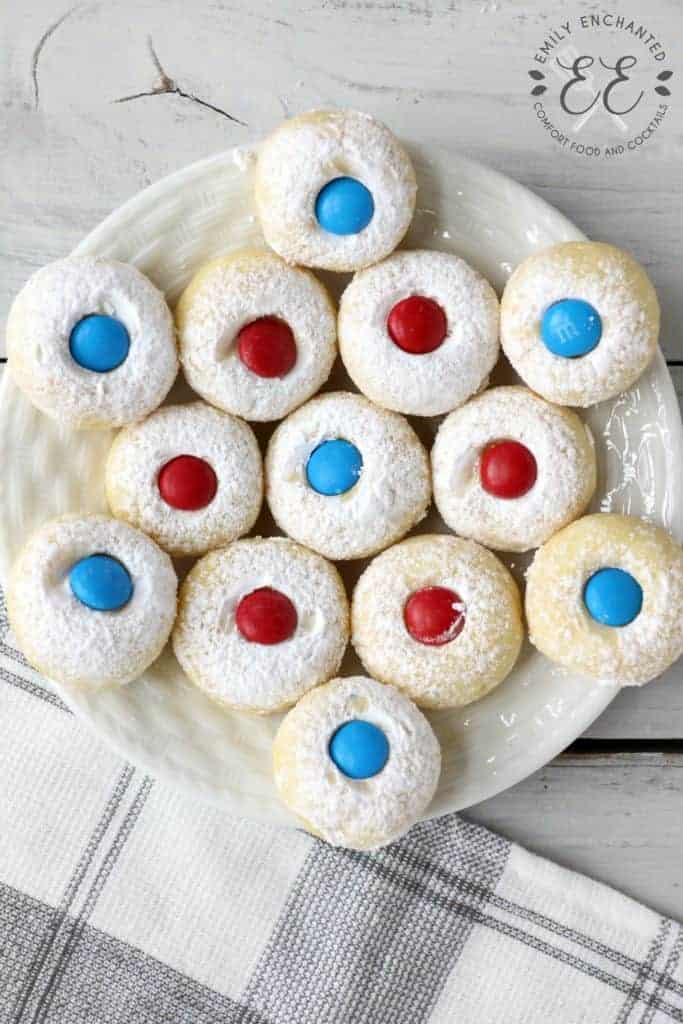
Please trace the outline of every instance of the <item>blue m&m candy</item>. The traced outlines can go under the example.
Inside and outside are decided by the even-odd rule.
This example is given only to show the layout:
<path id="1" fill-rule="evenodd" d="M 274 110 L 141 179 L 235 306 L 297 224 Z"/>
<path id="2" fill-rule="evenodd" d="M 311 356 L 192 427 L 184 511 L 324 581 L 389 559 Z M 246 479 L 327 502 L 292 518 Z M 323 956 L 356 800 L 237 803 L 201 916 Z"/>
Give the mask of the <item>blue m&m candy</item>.
<path id="1" fill-rule="evenodd" d="M 133 595 L 133 584 L 129 572 L 121 562 L 107 554 L 96 554 L 83 558 L 74 564 L 69 573 L 69 582 L 73 593 L 78 600 L 87 607 L 99 611 L 115 611 L 126 605 Z"/>
<path id="2" fill-rule="evenodd" d="M 316 196 L 315 213 L 319 224 L 327 232 L 338 235 L 350 235 L 360 233 L 370 222 L 374 213 L 374 202 L 372 194 L 363 183 L 352 177 L 338 177 L 327 183 Z"/>
<path id="3" fill-rule="evenodd" d="M 366 779 L 376 775 L 385 767 L 389 757 L 389 743 L 385 734 L 380 728 L 365 720 L 355 719 L 347 722 L 337 729 L 329 743 L 329 754 L 336 767 L 346 776 L 353 779 Z"/>
<path id="4" fill-rule="evenodd" d="M 624 570 L 613 568 L 604 568 L 593 574 L 585 585 L 583 598 L 586 608 L 593 619 L 602 624 L 614 627 L 622 627 L 633 621 L 641 611 L 643 599 L 642 588 L 633 576 Z"/>
<path id="5" fill-rule="evenodd" d="M 358 481 L 363 465 L 362 455 L 356 446 L 343 438 L 321 442 L 310 455 L 306 468 L 306 475 L 309 484 L 317 493 L 328 496 L 342 494 L 351 489 Z"/>
<path id="6" fill-rule="evenodd" d="M 130 346 L 130 339 L 128 331 L 122 322 L 115 318 L 107 315 L 94 314 L 85 317 L 78 322 L 71 331 L 69 342 L 70 353 L 75 362 L 83 368 L 100 373 L 108 372 L 120 366 L 127 358 Z"/>
<path id="7" fill-rule="evenodd" d="M 566 298 L 553 303 L 544 312 L 541 323 L 541 336 L 545 345 L 553 354 L 568 358 L 580 357 L 592 351 L 599 343 L 602 333 L 602 322 L 599 314 L 591 304 L 583 300 Z"/>

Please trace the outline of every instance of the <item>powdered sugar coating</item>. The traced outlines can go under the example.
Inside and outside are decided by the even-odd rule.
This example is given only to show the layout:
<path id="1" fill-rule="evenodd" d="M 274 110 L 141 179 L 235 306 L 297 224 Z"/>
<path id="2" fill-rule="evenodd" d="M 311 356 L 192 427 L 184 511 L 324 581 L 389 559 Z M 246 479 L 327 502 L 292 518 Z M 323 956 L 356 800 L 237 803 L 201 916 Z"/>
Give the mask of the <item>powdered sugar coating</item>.
<path id="1" fill-rule="evenodd" d="M 265 142 L 259 151 L 255 181 L 255 199 L 263 233 L 269 245 L 288 262 L 339 271 L 354 270 L 380 260 L 396 247 L 407 231 L 414 211 L 417 189 L 414 171 L 408 155 L 386 126 L 369 115 L 351 110 L 313 111 L 285 121 Z M 355 177 L 368 188 L 374 199 L 374 214 L 369 224 L 360 233 L 342 236 L 326 232 L 316 220 L 315 205 L 319 191 L 330 181 L 343 176 Z"/>
<path id="2" fill-rule="evenodd" d="M 507 283 L 501 302 L 501 339 L 504 351 L 515 369 L 530 387 L 548 400 L 562 404 L 583 407 L 614 397 L 632 385 L 648 366 L 656 351 L 660 316 L 656 293 L 643 268 L 627 253 L 613 246 L 596 242 L 566 242 L 545 249 L 527 258 L 515 271 Z M 593 305 L 602 320 L 602 335 L 596 347 L 584 356 L 569 359 L 554 354 L 544 345 L 540 332 L 542 316 L 551 304 L 565 298 L 581 299 Z"/>
<path id="3" fill-rule="evenodd" d="M 341 560 L 368 556 L 398 540 L 425 515 L 431 494 L 428 458 L 415 432 L 402 416 L 379 408 L 360 396 L 345 392 L 333 392 L 313 399 L 282 422 L 272 436 L 266 456 L 266 497 L 275 521 L 286 533 L 329 558 Z M 306 476 L 308 457 L 322 441 L 344 438 L 360 450 L 364 464 L 358 481 L 347 493 L 331 496 L 319 494 L 309 486 Z"/>
<path id="4" fill-rule="evenodd" d="M 178 617 L 173 636 L 174 651 L 184 671 L 197 686 L 219 703 L 241 710 L 260 713 L 274 712 L 290 705 L 312 687 L 330 678 L 339 668 L 349 637 L 348 602 L 338 571 L 322 557 L 286 538 L 254 539 L 239 541 L 224 549 L 210 553 L 196 564 L 182 585 Z M 288 596 L 296 608 L 298 623 L 293 635 L 281 643 L 270 645 L 248 642 L 237 629 L 234 615 L 241 599 L 259 588 L 270 587 Z"/>
<path id="5" fill-rule="evenodd" d="M 377 556 L 358 580 L 352 599 L 352 643 L 368 672 L 381 681 L 397 686 L 422 707 L 459 707 L 479 699 L 500 683 L 510 672 L 519 654 L 523 638 L 520 595 L 515 580 L 494 554 L 474 542 L 441 534 L 414 537 L 392 547 Z M 414 639 L 404 624 L 404 607 L 414 591 L 431 586 L 449 588 L 461 598 L 466 622 L 458 636 L 441 646 L 428 646 Z"/>
<path id="6" fill-rule="evenodd" d="M 190 404 L 165 406 L 140 423 L 131 425 L 119 433 L 111 447 L 106 466 L 106 491 L 111 512 L 149 534 L 166 550 L 175 555 L 197 555 L 230 542 L 249 531 L 258 517 L 263 497 L 263 476 L 261 456 L 253 430 L 243 421 L 198 401 Z M 206 461 L 215 472 L 218 486 L 213 500 L 206 507 L 193 511 L 173 508 L 162 499 L 158 485 L 158 475 L 165 464 L 179 455 L 191 455 Z"/>
<path id="7" fill-rule="evenodd" d="M 30 278 L 12 304 L 7 325 L 7 344 L 10 372 L 31 401 L 45 414 L 75 428 L 99 428 L 123 425 L 143 417 L 159 406 L 175 381 L 178 363 L 173 322 L 163 294 L 134 266 L 120 262 L 83 258 L 68 258 L 45 266 Z M 126 359 L 115 369 L 105 373 L 93 372 L 79 365 L 70 355 L 69 342 L 71 331 L 80 320 L 91 314 L 107 315 L 119 319 L 127 329 L 131 344 Z"/>
<path id="8" fill-rule="evenodd" d="M 575 413 L 552 404 L 523 387 L 498 387 L 485 392 L 448 416 L 440 426 L 432 451 L 432 462 L 435 503 L 445 523 L 459 535 L 472 538 L 494 549 L 509 551 L 524 551 L 538 546 L 585 510 L 594 492 L 596 484 L 596 459 L 592 434 Z M 500 440 L 514 440 L 527 447 L 536 460 L 537 478 L 532 488 L 517 499 L 504 499 L 488 493 L 482 486 L 480 475 L 481 457 L 486 446 Z"/>
<path id="9" fill-rule="evenodd" d="M 273 747 L 275 782 L 281 797 L 290 809 L 301 818 L 308 829 L 332 844 L 361 850 L 377 848 L 398 838 L 413 824 L 429 805 L 437 785 L 442 764 L 439 744 L 427 720 L 408 698 L 395 689 L 363 676 L 336 679 L 308 693 L 286 716 L 276 736 Z M 355 780 L 344 775 L 331 760 L 328 750 L 332 735 L 342 725 L 352 719 L 365 720 L 379 727 L 386 735 L 390 750 L 389 759 L 380 773 L 367 779 Z"/>
<path id="10" fill-rule="evenodd" d="M 309 271 L 290 266 L 273 253 L 247 250 L 213 261 L 199 270 L 181 297 L 176 311 L 181 359 L 186 377 L 193 388 L 208 401 L 224 410 L 254 421 L 267 421 L 281 418 L 314 394 L 329 376 L 337 352 L 335 311 L 326 289 Z M 297 350 L 295 366 L 282 378 L 264 378 L 250 371 L 239 357 L 237 338 L 240 330 L 253 321 L 266 316 L 274 316 L 285 322 L 293 332 Z"/>
<path id="11" fill-rule="evenodd" d="M 132 681 L 157 658 L 168 639 L 175 618 L 177 581 L 170 558 L 145 534 L 120 521 L 101 515 L 66 516 L 47 523 L 34 533 L 20 553 L 12 569 L 7 596 L 9 619 L 21 649 L 34 667 L 47 676 L 65 685 L 95 690 Z M 123 563 L 131 577 L 134 592 L 128 603 L 119 610 L 106 612 L 94 611 L 80 602 L 72 592 L 69 581 L 70 568 L 81 559 L 97 553 L 107 554 Z"/>
<path id="12" fill-rule="evenodd" d="M 456 408 L 484 386 L 499 354 L 498 329 L 498 300 L 490 284 L 461 258 L 442 252 L 420 250 L 394 253 L 382 262 L 357 273 L 343 294 L 339 312 L 339 339 L 342 358 L 353 381 L 367 397 L 385 407 L 405 414 L 438 415 Z M 446 314 L 448 332 L 442 344 L 432 352 L 417 355 L 404 351 L 392 341 L 387 329 L 387 319 L 394 304 L 412 295 L 426 297 L 436 302 Z"/>
<path id="13" fill-rule="evenodd" d="M 575 671 L 593 678 L 623 685 L 643 685 L 658 676 L 683 653 L 683 551 L 665 530 L 639 518 L 610 513 L 586 516 L 562 530 L 538 551 L 527 575 L 526 608 L 531 642 L 547 657 Z M 643 589 L 642 610 L 631 623 L 617 628 L 600 624 L 589 615 L 583 600 L 584 587 L 590 577 L 601 568 L 618 568 L 630 573 Z"/>

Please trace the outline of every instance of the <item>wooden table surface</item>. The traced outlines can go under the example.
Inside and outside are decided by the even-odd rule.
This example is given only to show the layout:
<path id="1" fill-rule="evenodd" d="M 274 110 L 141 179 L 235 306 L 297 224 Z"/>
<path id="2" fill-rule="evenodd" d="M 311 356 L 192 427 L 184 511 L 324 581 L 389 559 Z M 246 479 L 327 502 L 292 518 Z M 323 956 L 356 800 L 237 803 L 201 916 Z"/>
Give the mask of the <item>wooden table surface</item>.
<path id="1" fill-rule="evenodd" d="M 589 235 L 632 249 L 646 266 L 659 292 L 663 309 L 662 345 L 679 391 L 683 393 L 683 302 L 679 241 L 683 220 L 683 106 L 672 97 L 669 121 L 644 148 L 610 164 L 564 154 L 539 128 L 530 105 L 527 67 L 543 35 L 565 16 L 598 10 L 598 5 L 579 0 L 568 3 L 500 0 L 324 0 L 320 3 L 127 0 L 114 4 L 34 0 L 29 4 L 6 5 L 2 22 L 3 209 L 0 278 L 0 316 L 3 320 L 12 297 L 34 269 L 67 252 L 113 208 L 145 186 L 193 160 L 262 136 L 286 115 L 321 105 L 357 107 L 385 119 L 401 136 L 423 145 L 448 137 L 461 151 L 514 177 L 560 209 Z M 468 812 L 470 818 L 493 827 L 538 852 L 609 883 L 671 915 L 683 918 L 683 813 L 683 664 L 649 687 L 624 691 L 572 749 L 523 783 Z M 674 69 L 683 29 L 683 9 L 677 0 L 650 0 L 643 14 L 651 31 L 670 45 Z"/>

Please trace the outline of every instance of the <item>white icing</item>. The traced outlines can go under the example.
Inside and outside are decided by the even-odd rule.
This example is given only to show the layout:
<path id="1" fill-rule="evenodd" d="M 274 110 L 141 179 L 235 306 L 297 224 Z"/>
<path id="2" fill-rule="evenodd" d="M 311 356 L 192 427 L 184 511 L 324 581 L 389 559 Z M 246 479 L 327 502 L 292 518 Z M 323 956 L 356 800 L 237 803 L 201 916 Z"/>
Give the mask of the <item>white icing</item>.
<path id="1" fill-rule="evenodd" d="M 603 681 L 625 685 L 642 685 L 659 675 L 683 653 L 683 551 L 664 530 L 638 518 L 612 514 L 595 514 L 579 520 L 557 534 L 538 551 L 527 574 L 526 607 L 531 641 L 548 657 L 578 672 Z M 634 577 L 643 590 L 642 610 L 630 624 L 616 628 L 597 623 L 587 611 L 583 599 L 584 585 L 596 571 L 605 567 L 622 569 Z"/>
<path id="2" fill-rule="evenodd" d="M 95 689 L 129 682 L 141 674 L 158 655 L 168 639 L 175 617 L 177 580 L 170 558 L 145 534 L 120 521 L 103 516 L 69 516 L 46 523 L 30 538 L 13 567 L 8 594 L 8 608 L 12 627 L 27 658 L 42 672 L 61 683 Z M 78 560 L 97 553 L 109 554 L 123 563 L 132 578 L 133 593 L 129 602 L 117 611 L 99 612 L 86 607 L 74 596 L 69 583 L 69 571 Z"/>
<path id="3" fill-rule="evenodd" d="M 585 509 L 595 489 L 596 471 L 594 444 L 589 428 L 574 414 L 551 404 L 522 387 L 501 387 L 489 390 L 449 415 L 439 428 L 432 452 L 432 461 L 435 503 L 446 524 L 461 536 L 469 537 L 500 550 L 523 551 L 538 546 Z M 481 485 L 480 470 L 481 456 L 487 445 L 500 440 L 514 440 L 528 448 L 537 462 L 537 479 L 531 489 L 517 499 L 503 499 L 489 493 Z"/>
<path id="4" fill-rule="evenodd" d="M 286 121 L 268 138 L 260 149 L 257 163 L 255 196 L 263 233 L 269 245 L 289 262 L 335 270 L 353 270 L 373 263 L 389 254 L 401 240 L 409 226 L 415 206 L 416 186 L 414 172 L 408 156 L 389 129 L 369 115 L 350 110 L 313 112 Z M 315 215 L 315 201 L 323 185 L 340 176 L 356 177 L 371 191 L 374 202 L 374 214 L 369 224 L 360 233 L 344 236 L 336 235 L 321 229 Z"/>
<path id="5" fill-rule="evenodd" d="M 190 573 L 182 586 L 180 610 L 173 636 L 174 651 L 182 667 L 197 685 L 216 700 L 229 706 L 259 712 L 270 712 L 291 704 L 310 688 L 330 678 L 338 670 L 349 638 L 348 607 L 344 589 L 336 569 L 320 556 L 284 538 L 258 539 L 240 541 L 204 557 Z M 235 613 L 241 598 L 265 586 L 280 591 L 292 601 L 297 613 L 297 628 L 290 638 L 272 646 L 247 641 L 236 628 Z"/>
<path id="6" fill-rule="evenodd" d="M 199 271 L 199 281 L 192 282 L 178 306 L 177 315 L 181 358 L 185 374 L 192 387 L 208 401 L 226 411 L 257 421 L 279 419 L 314 394 L 329 376 L 337 352 L 335 311 L 325 288 L 310 272 L 290 266 L 272 253 L 246 251 L 219 260 Z M 263 378 L 250 371 L 239 358 L 237 335 L 244 326 L 263 316 L 274 316 L 284 321 L 294 333 L 298 357 L 294 366 L 283 378 Z"/>
<path id="7" fill-rule="evenodd" d="M 349 373 L 361 391 L 378 404 L 405 414 L 437 415 L 454 409 L 484 386 L 499 354 L 498 329 L 498 300 L 490 284 L 463 260 L 447 253 L 421 250 L 395 253 L 381 263 L 358 272 L 343 294 L 339 314 L 339 338 L 342 358 Z M 440 304 L 446 316 L 448 332 L 442 344 L 430 353 L 416 355 L 404 351 L 393 342 L 387 330 L 387 319 L 393 305 L 412 295 L 421 295 Z"/>
<path id="8" fill-rule="evenodd" d="M 376 557 L 359 579 L 354 592 L 352 606 L 352 642 L 366 669 L 377 678 L 400 687 L 415 701 L 426 706 L 461 706 L 480 698 L 501 682 L 514 665 L 523 637 L 520 599 L 516 584 L 507 570 L 492 553 L 474 542 L 444 535 L 426 535 L 413 538 L 396 545 Z M 445 587 L 455 592 L 461 600 L 466 622 L 458 637 L 441 646 L 424 645 L 411 636 L 404 623 L 404 607 L 415 590 L 433 586 Z"/>
<path id="9" fill-rule="evenodd" d="M 501 307 L 501 339 L 504 350 L 513 366 L 527 384 L 544 397 L 557 403 L 584 407 L 615 396 L 634 383 L 650 362 L 656 349 L 659 326 L 659 312 L 656 295 L 642 268 L 626 253 L 602 243 L 570 242 L 554 246 L 530 257 L 516 269 L 506 286 Z M 602 320 L 602 333 L 599 343 L 592 351 L 578 358 L 565 358 L 552 353 L 543 342 L 540 331 L 543 314 L 552 303 L 565 298 L 579 298 L 591 304 Z"/>
<path id="10" fill-rule="evenodd" d="M 117 437 L 110 451 L 106 469 L 107 496 L 113 514 L 146 531 L 164 548 L 174 554 L 198 554 L 227 543 L 249 531 L 259 514 L 263 493 L 262 460 L 256 439 L 249 425 L 200 401 L 185 405 L 165 406 L 140 423 L 127 427 Z M 216 495 L 207 507 L 192 511 L 175 509 L 166 503 L 159 492 L 158 475 L 165 464 L 179 455 L 191 455 L 204 460 L 214 469 L 218 484 Z"/>
<path id="11" fill-rule="evenodd" d="M 350 559 L 370 554 L 397 540 L 425 515 L 431 493 L 428 461 L 422 445 L 407 421 L 397 414 L 379 408 L 360 396 L 336 391 L 314 399 L 288 417 L 273 434 L 266 457 L 267 500 L 278 525 L 293 538 L 332 559 Z M 308 456 L 323 440 L 346 439 L 360 450 L 363 462 L 360 478 L 353 488 L 341 495 L 329 496 L 319 494 L 310 487 L 306 478 Z"/>
<path id="12" fill-rule="evenodd" d="M 43 267 L 30 278 L 13 303 L 7 323 L 7 343 L 10 372 L 31 401 L 46 414 L 75 428 L 118 426 L 144 417 L 162 402 L 176 377 L 178 366 L 173 320 L 162 293 L 134 266 L 118 262 L 81 258 L 68 258 Z M 70 354 L 69 340 L 72 329 L 82 319 L 91 314 L 105 314 L 116 318 L 124 324 L 130 337 L 130 348 L 127 357 L 120 366 L 107 373 L 92 372 L 78 365 Z"/>
<path id="13" fill-rule="evenodd" d="M 362 676 L 334 680 L 308 694 L 286 717 L 275 740 L 275 781 L 281 795 L 290 808 L 326 840 L 335 845 L 364 849 L 381 846 L 397 838 L 413 824 L 429 804 L 434 794 L 440 773 L 441 759 L 439 744 L 427 720 L 408 698 L 395 689 Z M 389 759 L 380 773 L 368 779 L 354 780 L 344 775 L 331 760 L 328 750 L 330 739 L 339 726 L 352 719 L 363 719 L 382 729 L 389 743 Z"/>

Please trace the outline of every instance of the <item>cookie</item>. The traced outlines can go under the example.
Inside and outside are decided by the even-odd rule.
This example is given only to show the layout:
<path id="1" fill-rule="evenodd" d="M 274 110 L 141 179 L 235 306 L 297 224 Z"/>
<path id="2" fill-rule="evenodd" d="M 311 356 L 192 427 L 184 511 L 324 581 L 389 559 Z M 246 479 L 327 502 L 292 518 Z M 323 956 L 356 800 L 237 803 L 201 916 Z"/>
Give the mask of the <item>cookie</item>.
<path id="1" fill-rule="evenodd" d="M 596 514 L 582 518 L 555 535 L 537 553 L 527 575 L 526 608 L 531 642 L 550 659 L 582 675 L 623 685 L 643 685 L 662 673 L 683 653 L 683 551 L 665 530 L 639 518 L 617 514 Z"/>
<path id="2" fill-rule="evenodd" d="M 139 676 L 157 658 L 168 639 L 175 618 L 177 581 L 170 558 L 149 537 L 127 524 L 102 515 L 60 517 L 40 527 L 26 543 L 12 568 L 7 595 L 8 613 L 11 627 L 26 658 L 39 672 L 61 684 L 91 690 L 128 683 Z"/>
<path id="3" fill-rule="evenodd" d="M 178 364 L 173 320 L 163 295 L 134 265 L 89 258 L 68 258 L 43 267 L 30 278 L 12 304 L 7 324 L 7 347 L 10 373 L 32 403 L 45 414 L 74 429 L 120 426 L 142 418 L 159 406 L 175 381 Z"/>
<path id="4" fill-rule="evenodd" d="M 440 773 L 441 759 L 439 744 L 426 718 L 405 695 L 391 687 L 362 676 L 336 679 L 311 691 L 286 715 L 275 738 L 273 749 L 275 784 L 283 801 L 302 821 L 305 827 L 331 844 L 359 850 L 375 849 L 398 838 L 425 812 L 435 792 Z"/>
<path id="5" fill-rule="evenodd" d="M 202 266 L 183 293 L 176 309 L 181 361 L 185 376 L 195 391 L 216 407 L 254 422 L 280 419 L 314 394 L 328 378 L 336 355 L 336 313 L 325 287 L 307 270 L 291 266 L 273 253 L 248 250 L 234 253 Z"/>
<path id="6" fill-rule="evenodd" d="M 643 268 L 627 253 L 611 245 L 597 242 L 564 242 L 531 255 L 514 271 L 504 290 L 501 305 L 501 343 L 510 363 L 527 385 L 547 400 L 566 405 L 584 407 L 615 397 L 635 383 L 653 359 L 657 346 L 660 318 L 659 306 L 655 290 Z"/>
<path id="7" fill-rule="evenodd" d="M 348 604 L 343 585 L 336 568 L 319 555 L 285 538 L 241 540 L 205 556 L 193 567 L 181 587 L 178 618 L 173 634 L 173 648 L 180 664 L 193 683 L 219 704 L 238 710 L 261 714 L 283 710 L 308 690 L 332 677 L 339 668 L 349 637 Z"/>
<path id="8" fill-rule="evenodd" d="M 449 415 L 439 428 L 432 451 L 432 463 L 435 503 L 445 523 L 460 536 L 469 537 L 497 550 L 522 551 L 537 547 L 586 510 L 596 486 L 596 459 L 592 433 L 573 411 L 551 404 L 523 387 L 501 387 L 488 390 Z"/>
<path id="9" fill-rule="evenodd" d="M 429 416 L 441 414 L 456 408 L 486 385 L 499 353 L 498 328 L 498 299 L 490 284 L 462 259 L 447 253 L 421 250 L 395 253 L 378 264 L 358 272 L 342 296 L 339 312 L 339 340 L 342 359 L 353 381 L 366 396 L 383 407 L 406 414 Z"/>
<path id="10" fill-rule="evenodd" d="M 333 559 L 365 558 L 399 539 L 424 517 L 431 495 L 429 464 L 424 448 L 409 423 L 398 414 L 381 409 L 360 396 L 340 391 L 319 396 L 290 415 L 273 433 L 266 455 L 266 498 L 278 526 L 296 540 Z"/>
<path id="11" fill-rule="evenodd" d="M 261 456 L 253 430 L 243 421 L 198 401 L 190 404 L 165 406 L 140 423 L 128 426 L 118 434 L 110 450 L 106 466 L 106 491 L 112 514 L 147 532 L 160 546 L 173 555 L 197 555 L 226 544 L 248 532 L 258 517 L 263 497 L 263 477 Z"/>
<path id="12" fill-rule="evenodd" d="M 255 197 L 262 230 L 268 245 L 289 262 L 336 271 L 352 271 L 382 259 L 396 247 L 406 233 L 414 213 L 417 188 L 414 171 L 408 155 L 389 129 L 370 115 L 350 110 L 317 110 L 287 120 L 261 145 L 256 166 Z"/>
<path id="13" fill-rule="evenodd" d="M 407 539 L 378 555 L 360 577 L 352 599 L 352 642 L 366 670 L 380 681 L 397 686 L 421 707 L 460 707 L 477 700 L 496 687 L 512 671 L 524 638 L 519 590 L 512 576 L 494 554 L 474 542 L 445 535 L 424 535 Z"/>

